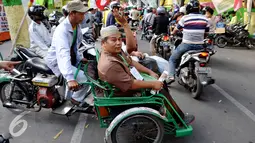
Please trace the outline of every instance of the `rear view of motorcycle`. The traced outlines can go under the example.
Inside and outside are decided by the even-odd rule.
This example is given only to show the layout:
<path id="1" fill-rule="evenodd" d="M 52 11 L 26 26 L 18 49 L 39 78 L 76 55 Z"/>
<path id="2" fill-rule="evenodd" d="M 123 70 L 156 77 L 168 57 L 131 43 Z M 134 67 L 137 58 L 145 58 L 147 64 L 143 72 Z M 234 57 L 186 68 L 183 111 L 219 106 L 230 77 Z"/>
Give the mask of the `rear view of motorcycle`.
<path id="1" fill-rule="evenodd" d="M 192 97 L 196 99 L 199 99 L 202 93 L 204 87 L 211 84 L 214 84 L 215 80 L 210 76 L 211 74 L 211 67 L 208 67 L 207 62 L 210 55 L 209 51 L 205 49 L 201 50 L 188 51 L 181 57 L 181 61 L 178 68 L 177 67 L 177 71 L 176 75 L 178 79 L 178 83 L 186 88 L 192 93 Z"/>
<path id="2" fill-rule="evenodd" d="M 171 46 L 170 39 L 169 35 L 165 34 L 163 34 L 159 35 L 156 39 L 156 43 L 155 41 L 156 47 L 156 53 L 163 58 L 167 60 L 169 60 L 169 59 L 171 55 L 171 49 L 172 51 L 170 44 Z"/>

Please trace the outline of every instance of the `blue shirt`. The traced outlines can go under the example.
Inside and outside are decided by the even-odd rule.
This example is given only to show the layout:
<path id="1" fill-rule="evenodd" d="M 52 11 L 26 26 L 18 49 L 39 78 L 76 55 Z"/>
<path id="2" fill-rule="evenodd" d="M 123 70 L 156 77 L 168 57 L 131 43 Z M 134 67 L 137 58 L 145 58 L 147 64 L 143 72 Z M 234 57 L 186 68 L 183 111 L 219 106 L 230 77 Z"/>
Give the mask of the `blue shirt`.
<path id="1" fill-rule="evenodd" d="M 70 52 L 73 39 L 73 29 L 68 17 L 63 21 L 63 22 L 58 25 L 54 33 L 52 40 L 51 47 L 49 48 L 47 56 L 46 55 L 45 60 L 48 66 L 53 72 L 56 76 L 58 76 L 62 74 L 64 78 L 68 81 L 74 80 L 74 74 L 72 68 L 71 60 L 71 56 Z M 82 58 L 80 54 L 78 52 L 78 48 L 80 45 L 83 37 L 82 36 L 81 30 L 80 26 L 77 26 L 77 38 L 75 42 L 75 48 L 76 58 L 77 60 L 76 67 Z"/>
<path id="2" fill-rule="evenodd" d="M 107 15 L 106 27 L 111 25 L 115 25 L 116 23 L 115 17 L 113 16 L 112 12 L 109 12 L 108 17 Z"/>

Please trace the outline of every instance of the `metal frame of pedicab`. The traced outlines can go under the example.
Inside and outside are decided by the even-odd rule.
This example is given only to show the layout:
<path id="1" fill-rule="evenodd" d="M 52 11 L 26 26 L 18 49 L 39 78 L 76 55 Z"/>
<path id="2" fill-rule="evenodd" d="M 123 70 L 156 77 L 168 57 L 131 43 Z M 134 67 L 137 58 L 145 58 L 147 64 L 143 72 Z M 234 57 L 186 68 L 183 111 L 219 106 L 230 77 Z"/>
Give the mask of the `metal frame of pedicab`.
<path id="1" fill-rule="evenodd" d="M 175 137 L 181 137 L 191 135 L 193 130 L 192 126 L 186 124 L 172 105 L 163 94 L 146 95 L 145 90 L 141 90 L 141 94 L 140 97 L 113 97 L 114 92 L 118 90 L 113 86 L 106 82 L 101 81 L 100 79 L 96 80 L 89 76 L 88 70 L 88 66 L 91 61 L 84 66 L 84 72 L 88 79 L 88 81 L 80 84 L 87 84 L 91 86 L 91 90 L 94 97 L 94 104 L 100 123 L 100 128 L 107 128 L 105 134 L 105 141 L 107 142 L 114 128 L 118 126 L 122 121 L 131 116 L 136 115 L 142 114 L 151 115 L 156 117 L 161 120 L 164 124 L 164 128 L 165 134 L 175 135 Z M 113 119 L 110 115 L 110 111 L 109 106 L 123 106 L 126 105 L 138 105 L 138 106 L 128 109 L 124 111 L 118 115 Z M 151 104 L 163 106 L 166 112 L 163 116 L 159 111 L 148 107 L 139 106 L 140 105 L 144 105 L 146 104 Z M 178 125 L 178 124 L 171 114 L 166 108 L 165 103 L 167 103 L 180 120 L 183 125 Z M 96 95 L 95 86 L 103 90 L 104 97 L 99 97 Z M 101 110 L 99 110 L 103 108 L 108 110 L 109 116 L 105 117 L 101 117 Z M 141 74 L 145 80 L 155 80 L 154 78 L 146 74 Z M 97 63 L 99 58 L 99 53 L 97 50 Z"/>

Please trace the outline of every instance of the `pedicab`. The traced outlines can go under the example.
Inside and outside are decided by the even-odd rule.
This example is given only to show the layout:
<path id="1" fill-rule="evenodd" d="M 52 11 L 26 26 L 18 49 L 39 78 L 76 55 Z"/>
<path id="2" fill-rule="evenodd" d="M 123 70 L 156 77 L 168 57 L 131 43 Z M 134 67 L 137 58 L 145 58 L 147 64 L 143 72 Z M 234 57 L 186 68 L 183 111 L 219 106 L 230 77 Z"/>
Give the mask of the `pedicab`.
<path id="1" fill-rule="evenodd" d="M 151 89 L 142 90 L 137 94 L 131 97 L 114 97 L 114 92 L 119 90 L 112 85 L 99 79 L 97 73 L 97 62 L 99 58 L 99 53 L 97 50 L 97 60 L 93 61 L 89 61 L 84 67 L 84 72 L 87 77 L 89 81 L 83 84 L 90 84 L 94 98 L 94 106 L 100 123 L 100 127 L 107 128 L 105 132 L 105 137 L 104 139 L 105 143 L 130 143 L 138 142 L 141 143 L 146 143 L 150 142 L 157 143 L 161 143 L 163 139 L 164 134 L 173 135 L 176 137 L 182 137 L 186 136 L 191 135 L 193 130 L 192 126 L 186 124 L 178 113 L 173 106 L 163 94 L 158 94 L 152 95 L 150 92 Z M 141 73 L 141 74 L 146 81 L 152 80 L 157 80 L 147 74 Z M 166 106 L 170 107 L 173 110 L 170 112 Z M 176 117 L 179 119 L 177 123 Z M 175 118 L 173 117 L 175 113 Z"/>

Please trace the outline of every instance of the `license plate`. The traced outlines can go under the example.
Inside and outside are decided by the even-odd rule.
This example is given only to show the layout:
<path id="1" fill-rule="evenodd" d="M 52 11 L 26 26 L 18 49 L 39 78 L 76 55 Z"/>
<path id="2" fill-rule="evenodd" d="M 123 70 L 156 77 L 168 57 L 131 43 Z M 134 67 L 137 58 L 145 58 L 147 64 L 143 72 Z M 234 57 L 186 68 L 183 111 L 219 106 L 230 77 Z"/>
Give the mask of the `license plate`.
<path id="1" fill-rule="evenodd" d="M 169 42 L 162 42 L 161 41 L 160 46 L 169 46 L 170 45 Z"/>
<path id="2" fill-rule="evenodd" d="M 211 74 L 211 68 L 209 67 L 198 67 L 197 69 L 197 73 L 204 73 Z"/>

